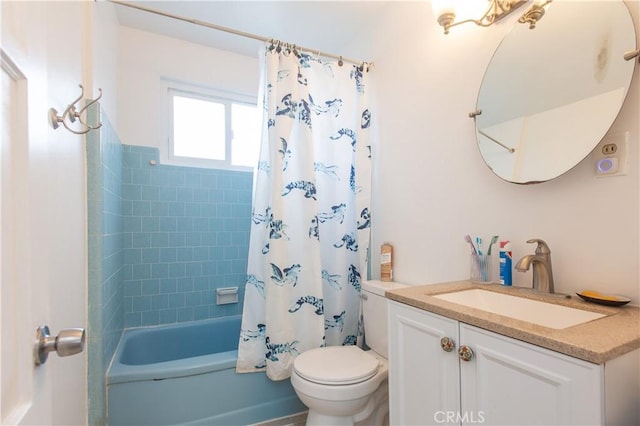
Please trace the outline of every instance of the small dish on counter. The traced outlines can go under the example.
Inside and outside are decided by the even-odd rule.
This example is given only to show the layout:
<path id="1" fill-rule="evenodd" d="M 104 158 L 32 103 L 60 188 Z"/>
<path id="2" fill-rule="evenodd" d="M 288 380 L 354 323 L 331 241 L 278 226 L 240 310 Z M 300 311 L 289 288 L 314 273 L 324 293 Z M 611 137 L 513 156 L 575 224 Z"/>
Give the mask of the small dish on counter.
<path id="1" fill-rule="evenodd" d="M 579 293 L 576 293 L 579 297 L 586 301 L 598 304 L 610 306 L 621 306 L 629 303 L 631 299 L 623 296 L 611 295 L 607 295 L 592 291 L 585 290 Z"/>

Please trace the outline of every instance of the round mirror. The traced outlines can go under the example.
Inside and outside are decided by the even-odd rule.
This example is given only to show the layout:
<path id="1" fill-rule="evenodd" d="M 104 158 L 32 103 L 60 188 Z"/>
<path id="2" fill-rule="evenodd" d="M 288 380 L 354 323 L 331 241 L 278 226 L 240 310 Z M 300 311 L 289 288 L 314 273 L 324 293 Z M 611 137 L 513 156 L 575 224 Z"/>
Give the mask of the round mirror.
<path id="1" fill-rule="evenodd" d="M 477 107 L 481 113 L 475 117 L 479 149 L 486 163 L 496 175 L 508 181 L 521 184 L 541 182 L 555 178 L 572 168 L 588 155 L 604 136 L 614 121 L 625 99 L 637 59 L 626 61 L 622 58 L 625 52 L 636 49 L 636 36 L 630 12 L 622 1 L 582 2 L 554 1 L 534 30 L 518 22 L 498 47 L 486 71 L 479 93 Z"/>

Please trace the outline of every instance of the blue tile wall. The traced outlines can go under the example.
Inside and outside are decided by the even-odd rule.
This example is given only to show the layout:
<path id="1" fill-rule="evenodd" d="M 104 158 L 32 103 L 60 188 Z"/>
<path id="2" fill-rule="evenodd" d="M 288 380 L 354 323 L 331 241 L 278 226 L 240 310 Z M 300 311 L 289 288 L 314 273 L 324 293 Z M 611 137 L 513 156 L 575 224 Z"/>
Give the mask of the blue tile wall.
<path id="1" fill-rule="evenodd" d="M 122 182 L 122 146 L 106 115 L 96 106 L 89 110 L 89 120 L 96 124 L 98 115 L 103 124 L 100 131 L 92 131 L 87 136 L 88 255 L 89 280 L 88 285 L 88 368 L 89 398 L 88 423 L 92 425 L 105 424 L 105 374 L 123 330 L 124 324 L 124 262 L 122 200 L 123 187 Z"/>
<path id="2" fill-rule="evenodd" d="M 253 173 L 247 172 L 160 165 L 158 149 L 121 144 L 107 117 L 101 113 L 102 128 L 87 135 L 87 170 L 89 255 L 88 406 L 88 425 L 106 425 L 105 378 L 108 367 L 124 329 L 129 327 L 152 326 L 241 314 L 246 276 L 250 229 Z M 238 304 L 216 305 L 216 288 L 238 286 Z"/>
<path id="3" fill-rule="evenodd" d="M 165 165 L 159 164 L 158 150 L 153 148 L 123 145 L 122 168 L 122 209 L 124 276 L 124 327 L 147 326 L 199 320 L 242 313 L 243 290 L 246 276 L 252 196 L 252 173 Z M 216 306 L 216 288 L 239 286 L 239 303 Z"/>
<path id="4" fill-rule="evenodd" d="M 88 375 L 89 391 L 88 424 L 105 425 L 105 375 L 124 328 L 199 320 L 242 313 L 247 262 L 253 177 L 251 172 L 243 172 L 160 165 L 157 149 L 122 144 L 104 112 L 96 104 L 88 111 L 90 123 L 103 122 L 99 131 L 91 131 L 87 136 L 88 256 L 89 281 L 88 286 Z M 215 298 L 217 288 L 239 286 L 239 303 L 217 306 Z"/>

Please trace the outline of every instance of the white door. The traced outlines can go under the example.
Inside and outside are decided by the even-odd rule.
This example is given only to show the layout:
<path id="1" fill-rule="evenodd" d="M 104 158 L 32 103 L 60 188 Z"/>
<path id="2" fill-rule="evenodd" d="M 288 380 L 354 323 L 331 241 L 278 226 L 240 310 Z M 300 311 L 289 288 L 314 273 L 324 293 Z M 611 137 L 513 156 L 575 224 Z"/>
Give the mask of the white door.
<path id="1" fill-rule="evenodd" d="M 55 336 L 63 328 L 84 327 L 86 319 L 86 197 L 84 137 L 72 134 L 64 129 L 53 130 L 48 124 L 47 116 L 50 106 L 62 110 L 79 94 L 78 84 L 82 82 L 83 22 L 85 4 L 78 2 L 39 2 L 1 1 L 2 39 L 0 184 L 0 289 L 0 375 L 2 386 L 0 413 L 0 424 L 58 424 L 73 425 L 86 423 L 86 354 L 63 358 L 52 353 L 44 365 L 34 366 L 33 351 L 36 327 L 47 324 Z"/>
<path id="2" fill-rule="evenodd" d="M 493 425 L 594 425 L 603 423 L 602 400 L 602 366 L 590 363 L 465 324 L 460 324 L 460 340 L 474 351 L 474 358 L 468 362 L 460 361 L 461 381 L 461 403 L 464 411 L 475 416 L 475 421 L 469 416 L 462 424 L 476 424 L 481 423 Z"/>
<path id="3" fill-rule="evenodd" d="M 1 291 L 0 298 L 2 352 L 0 356 L 2 368 L 2 424 L 10 424 L 23 415 L 30 392 L 29 386 L 22 378 L 30 376 L 31 366 L 27 350 L 29 339 L 33 334 L 23 326 L 28 320 L 29 309 L 19 309 L 28 304 L 28 275 L 18 273 L 27 266 L 26 251 L 26 208 L 25 191 L 26 175 L 24 165 L 26 157 L 26 135 L 25 121 L 19 112 L 25 91 L 24 84 L 24 75 L 3 56 L 1 75 L 1 109 L 0 192 L 1 205 L 0 214 L 1 225 L 0 232 L 1 239 L 0 250 L 0 279 Z M 10 350 L 10 348 L 19 348 L 22 350 Z"/>
<path id="4" fill-rule="evenodd" d="M 455 423 L 460 409 L 460 380 L 457 354 L 454 347 L 448 352 L 441 347 L 441 338 L 446 337 L 450 338 L 453 345 L 457 346 L 458 322 L 444 317 L 394 302 L 389 302 L 389 389 L 390 423 L 394 425 L 430 425 Z"/>

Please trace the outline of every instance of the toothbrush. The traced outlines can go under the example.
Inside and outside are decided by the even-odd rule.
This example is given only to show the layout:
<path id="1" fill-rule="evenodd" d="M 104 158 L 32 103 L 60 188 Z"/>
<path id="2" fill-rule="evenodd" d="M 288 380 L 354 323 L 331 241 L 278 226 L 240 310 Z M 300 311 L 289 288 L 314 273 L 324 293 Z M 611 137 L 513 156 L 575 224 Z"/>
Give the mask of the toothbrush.
<path id="1" fill-rule="evenodd" d="M 471 247 L 472 251 L 474 255 L 477 255 L 477 252 L 475 247 L 472 241 L 470 236 L 469 235 L 465 235 L 464 239 Z"/>
<path id="2" fill-rule="evenodd" d="M 478 254 L 478 252 L 475 247 L 470 236 L 469 235 L 465 235 L 465 240 L 471 247 L 472 251 L 472 255 L 479 271 L 481 272 L 482 276 L 482 280 L 486 277 L 482 273 L 482 268 L 481 259 Z"/>
<path id="3" fill-rule="evenodd" d="M 477 256 L 482 281 L 486 281 L 486 261 L 485 263 L 486 258 L 483 256 L 482 249 L 482 238 L 478 236 L 476 238 L 477 251 L 478 257 Z"/>
<path id="4" fill-rule="evenodd" d="M 492 247 L 497 241 L 499 237 L 496 235 L 494 235 L 491 240 L 489 246 L 487 255 L 488 254 L 490 257 L 491 253 Z"/>

